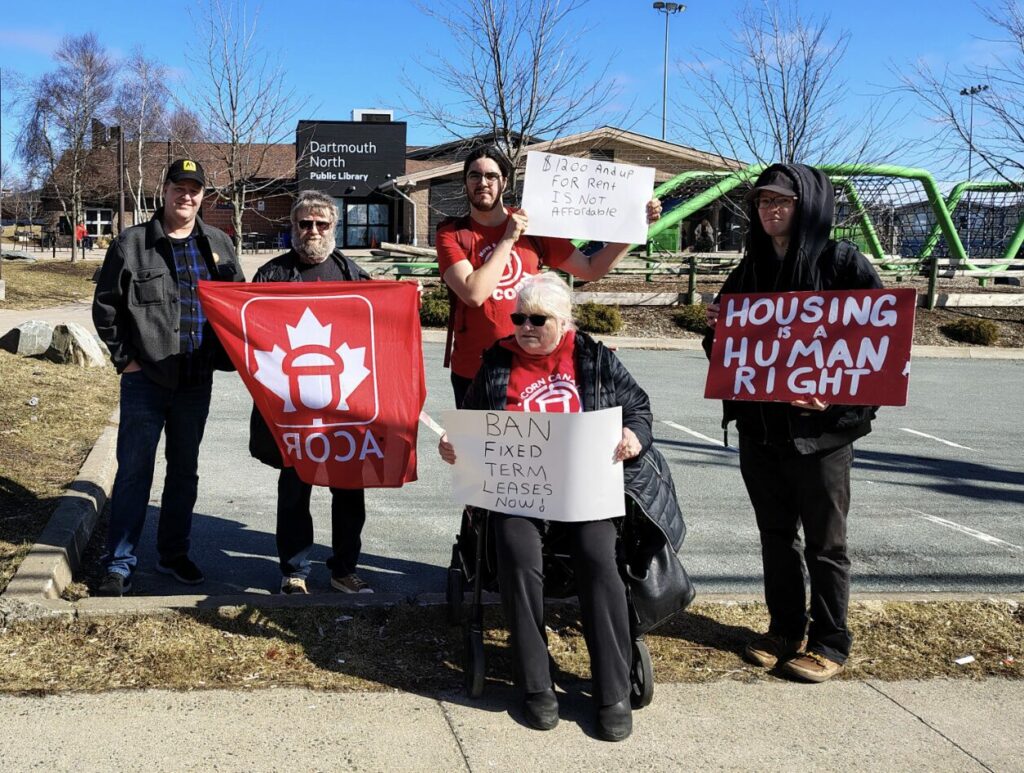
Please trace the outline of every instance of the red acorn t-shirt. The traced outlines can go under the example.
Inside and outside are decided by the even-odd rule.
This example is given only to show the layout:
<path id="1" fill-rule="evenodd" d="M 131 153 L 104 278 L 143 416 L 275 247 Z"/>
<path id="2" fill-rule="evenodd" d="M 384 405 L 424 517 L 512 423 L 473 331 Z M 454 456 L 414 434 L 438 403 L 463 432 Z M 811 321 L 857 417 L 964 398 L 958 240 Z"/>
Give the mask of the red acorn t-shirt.
<path id="1" fill-rule="evenodd" d="M 523 236 L 513 246 L 508 264 L 496 288 L 480 307 L 470 307 L 456 299 L 454 339 L 451 366 L 453 372 L 465 378 L 473 378 L 479 368 L 482 354 L 498 340 L 515 332 L 509 316 L 515 309 L 519 287 L 527 276 L 539 273 L 541 265 L 557 268 L 571 256 L 576 247 L 567 239 L 536 236 Z M 460 243 L 460 229 L 455 221 L 447 223 L 438 229 L 435 240 L 440 274 L 442 278 L 450 267 L 461 260 L 468 260 L 475 271 L 486 262 L 505 233 L 507 220 L 497 226 L 484 226 L 470 219 L 469 255 Z"/>
<path id="2" fill-rule="evenodd" d="M 567 413 L 582 412 L 582 405 L 577 386 L 574 353 L 575 332 L 571 330 L 565 333 L 561 342 L 552 352 L 546 355 L 538 355 L 525 352 L 513 338 L 501 341 L 501 346 L 510 350 L 513 354 L 505 407 L 507 411 Z"/>

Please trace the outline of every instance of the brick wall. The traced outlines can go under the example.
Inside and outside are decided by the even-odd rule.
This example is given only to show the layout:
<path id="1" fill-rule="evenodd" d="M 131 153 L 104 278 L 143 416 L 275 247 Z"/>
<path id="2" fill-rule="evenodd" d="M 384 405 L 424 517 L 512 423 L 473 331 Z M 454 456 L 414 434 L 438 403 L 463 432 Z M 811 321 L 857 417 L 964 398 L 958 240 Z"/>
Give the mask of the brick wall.
<path id="1" fill-rule="evenodd" d="M 288 194 L 279 194 L 262 198 L 257 197 L 250 200 L 243 214 L 243 233 L 258 233 L 270 239 L 276 239 L 277 235 L 290 229 L 289 216 L 294 197 Z M 210 195 L 203 203 L 201 216 L 204 222 L 229 233 L 232 229 L 232 211 L 228 201 Z M 258 210 L 262 201 L 263 211 Z"/>

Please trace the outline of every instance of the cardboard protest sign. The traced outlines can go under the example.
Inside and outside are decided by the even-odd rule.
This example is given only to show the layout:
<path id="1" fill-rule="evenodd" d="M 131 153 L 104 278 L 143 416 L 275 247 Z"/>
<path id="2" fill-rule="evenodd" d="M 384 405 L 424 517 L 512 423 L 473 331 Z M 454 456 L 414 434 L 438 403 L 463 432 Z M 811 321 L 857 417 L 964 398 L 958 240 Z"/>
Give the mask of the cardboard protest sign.
<path id="1" fill-rule="evenodd" d="M 531 151 L 527 155 L 523 191 L 522 208 L 530 217 L 527 234 L 630 244 L 644 244 L 647 239 L 646 203 L 652 198 L 655 169 L 598 160 Z"/>
<path id="2" fill-rule="evenodd" d="M 908 389 L 916 294 L 913 289 L 739 294 L 722 296 L 704 397 L 731 400 L 788 402 L 815 397 L 830 404 L 905 406 Z"/>
<path id="3" fill-rule="evenodd" d="M 199 293 L 206 314 L 273 435 L 284 460 L 305 483 L 344 488 L 395 487 L 416 479 L 416 444 L 419 414 L 425 399 L 417 291 L 413 283 L 386 281 L 367 282 L 281 283 L 240 283 L 200 282 Z"/>
<path id="4" fill-rule="evenodd" d="M 444 411 L 443 418 L 448 436 L 456 451 L 456 462 L 453 468 L 453 498 L 456 503 L 473 505 L 497 512 L 561 521 L 592 521 L 625 515 L 622 462 L 613 462 L 614 451 L 622 436 L 621 407 L 604 410 L 580 413 L 558 413 L 452 410 Z"/>

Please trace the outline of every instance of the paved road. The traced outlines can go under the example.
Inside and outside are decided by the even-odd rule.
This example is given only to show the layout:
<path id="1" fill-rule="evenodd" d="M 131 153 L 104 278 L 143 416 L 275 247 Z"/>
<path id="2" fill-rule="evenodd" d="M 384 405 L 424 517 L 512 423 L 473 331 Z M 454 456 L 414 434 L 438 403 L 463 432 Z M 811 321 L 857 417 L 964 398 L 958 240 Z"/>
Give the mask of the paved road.
<path id="1" fill-rule="evenodd" d="M 882 410 L 874 433 L 858 443 L 850 527 L 855 591 L 949 591 L 1004 592 L 1024 589 L 1024 461 L 1019 451 L 1022 432 L 1016 415 L 1024 399 L 1024 361 L 916 359 L 908 408 Z M 740 477 L 735 450 L 722 448 L 718 404 L 701 398 L 706 365 L 700 352 L 623 350 L 620 357 L 651 394 L 658 440 L 670 461 L 690 530 L 682 555 L 704 592 L 759 593 L 761 573 L 756 530 Z M 212 594 L 275 590 L 278 583 L 273 533 L 276 473 L 250 458 L 246 452 L 249 400 L 236 374 L 218 374 L 214 402 L 201 457 L 202 472 L 194 533 L 195 556 L 209 575 L 203 591 Z M 457 508 L 449 501 L 448 470 L 436 456 L 434 434 L 421 427 L 419 481 L 400 490 L 379 490 L 368 493 L 369 520 L 364 533 L 363 573 L 377 589 L 410 594 L 441 589 L 457 521 Z M 137 580 L 137 593 L 179 593 L 182 587 L 151 571 L 158 489 L 155 493 Z M 450 404 L 450 389 L 440 365 L 441 346 L 424 344 L 428 385 L 427 412 L 436 417 Z M 329 541 L 328 499 L 325 491 L 314 491 L 318 545 L 313 558 L 325 560 Z M 327 569 L 315 566 L 312 587 L 327 587 Z"/>

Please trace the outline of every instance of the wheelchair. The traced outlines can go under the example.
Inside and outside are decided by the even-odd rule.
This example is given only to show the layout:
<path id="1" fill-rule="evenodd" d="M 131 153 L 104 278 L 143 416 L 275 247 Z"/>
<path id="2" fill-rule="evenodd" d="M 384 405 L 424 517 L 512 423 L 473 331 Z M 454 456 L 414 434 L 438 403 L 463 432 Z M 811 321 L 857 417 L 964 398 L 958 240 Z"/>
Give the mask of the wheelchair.
<path id="1" fill-rule="evenodd" d="M 447 620 L 451 626 L 462 626 L 464 685 L 468 697 L 477 698 L 482 694 L 485 680 L 485 657 L 483 639 L 483 592 L 498 592 L 497 562 L 489 511 L 468 505 L 463 511 L 460 528 L 453 545 L 446 586 Z M 568 553 L 565 536 L 559 534 L 560 523 L 549 521 L 549 531 L 543 540 L 544 598 L 564 599 L 576 595 L 571 557 Z M 654 692 L 653 666 L 649 650 L 642 635 L 633 634 L 632 657 L 629 677 L 631 706 L 636 710 L 652 703 Z M 472 592 L 469 607 L 465 609 L 465 592 Z M 630 611 L 631 623 L 636 618 Z"/>

